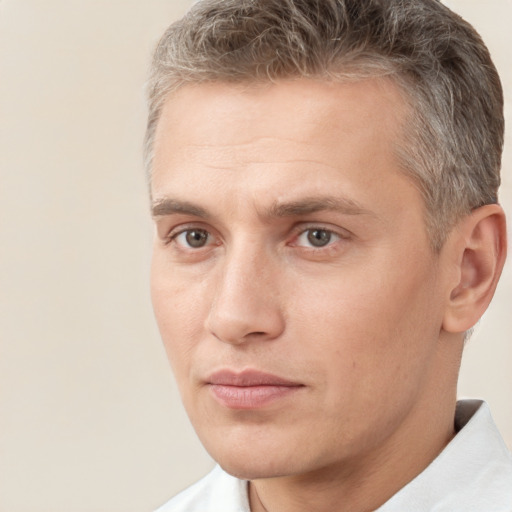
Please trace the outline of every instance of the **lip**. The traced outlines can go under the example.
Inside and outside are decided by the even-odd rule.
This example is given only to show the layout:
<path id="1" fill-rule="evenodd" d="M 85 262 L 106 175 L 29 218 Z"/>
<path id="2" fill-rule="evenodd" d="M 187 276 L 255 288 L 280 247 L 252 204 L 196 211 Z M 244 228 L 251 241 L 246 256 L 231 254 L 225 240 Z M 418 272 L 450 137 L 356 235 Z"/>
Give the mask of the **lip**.
<path id="1" fill-rule="evenodd" d="M 240 372 L 229 370 L 220 370 L 210 375 L 206 380 L 206 384 L 210 389 L 213 396 L 221 405 L 231 409 L 240 409 L 244 410 L 257 409 L 287 398 L 304 387 L 304 385 L 272 374 L 255 370 L 247 370 Z"/>

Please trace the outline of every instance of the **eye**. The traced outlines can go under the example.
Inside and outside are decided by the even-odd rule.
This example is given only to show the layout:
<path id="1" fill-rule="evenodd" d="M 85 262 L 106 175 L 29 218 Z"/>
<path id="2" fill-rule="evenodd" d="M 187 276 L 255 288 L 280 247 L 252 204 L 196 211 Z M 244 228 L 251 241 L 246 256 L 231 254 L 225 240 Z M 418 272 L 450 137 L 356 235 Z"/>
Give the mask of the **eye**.
<path id="1" fill-rule="evenodd" d="M 304 231 L 297 237 L 297 241 L 296 245 L 300 246 L 309 247 L 321 248 L 326 246 L 335 241 L 339 240 L 341 237 L 335 233 L 329 230 L 320 228 L 312 228 Z"/>
<path id="2" fill-rule="evenodd" d="M 201 229 L 193 228 L 195 229 L 189 229 L 182 231 L 171 238 L 175 241 L 175 242 L 182 246 L 194 249 L 199 249 L 205 246 L 209 243 L 211 237 L 208 231 Z"/>

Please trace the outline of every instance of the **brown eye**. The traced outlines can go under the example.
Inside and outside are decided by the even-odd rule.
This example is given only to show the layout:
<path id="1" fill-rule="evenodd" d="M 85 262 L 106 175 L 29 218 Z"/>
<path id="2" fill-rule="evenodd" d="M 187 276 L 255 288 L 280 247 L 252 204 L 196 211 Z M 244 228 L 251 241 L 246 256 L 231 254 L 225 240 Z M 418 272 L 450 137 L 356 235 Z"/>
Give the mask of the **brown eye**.
<path id="1" fill-rule="evenodd" d="M 208 243 L 209 235 L 207 231 L 200 229 L 191 229 L 181 233 L 177 238 L 179 242 L 180 237 L 188 247 L 196 249 L 204 247 Z"/>
<path id="2" fill-rule="evenodd" d="M 331 242 L 332 238 L 332 232 L 322 229 L 311 229 L 307 231 L 307 240 L 311 246 L 316 247 L 321 247 L 325 246 Z"/>

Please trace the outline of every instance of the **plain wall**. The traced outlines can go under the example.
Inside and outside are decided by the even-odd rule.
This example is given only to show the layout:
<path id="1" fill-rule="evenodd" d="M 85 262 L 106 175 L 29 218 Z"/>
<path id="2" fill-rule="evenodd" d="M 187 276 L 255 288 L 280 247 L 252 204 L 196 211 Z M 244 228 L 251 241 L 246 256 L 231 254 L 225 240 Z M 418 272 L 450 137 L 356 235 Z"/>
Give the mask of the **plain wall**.
<path id="1" fill-rule="evenodd" d="M 0 0 L 0 512 L 149 512 L 209 469 L 212 463 L 196 439 L 182 409 L 152 315 L 148 289 L 151 229 L 141 158 L 145 113 L 143 88 L 151 51 L 164 28 L 192 3 L 184 0 L 80 0 Z M 492 306 L 466 350 L 459 394 L 486 397 L 507 442 L 512 447 L 512 343 L 512 266 L 509 262 Z M 476 26 L 490 47 L 504 83 L 509 124 L 511 120 L 512 72 L 510 64 L 512 4 L 509 0 L 451 0 L 446 2 Z M 508 131 L 501 200 L 512 221 L 512 138 Z"/>

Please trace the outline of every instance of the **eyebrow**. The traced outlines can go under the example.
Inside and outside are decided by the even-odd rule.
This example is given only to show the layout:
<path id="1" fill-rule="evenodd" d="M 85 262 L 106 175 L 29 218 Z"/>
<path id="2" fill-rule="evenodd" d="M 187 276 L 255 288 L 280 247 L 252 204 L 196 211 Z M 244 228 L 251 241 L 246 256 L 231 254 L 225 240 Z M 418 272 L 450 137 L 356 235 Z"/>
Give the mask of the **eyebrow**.
<path id="1" fill-rule="evenodd" d="M 316 196 L 312 197 L 301 198 L 300 200 L 282 203 L 276 202 L 269 208 L 267 216 L 272 217 L 282 217 L 306 215 L 323 211 L 332 211 L 348 215 L 361 215 L 365 214 L 376 215 L 358 203 L 350 199 L 333 196 Z"/>
<path id="2" fill-rule="evenodd" d="M 350 199 L 333 196 L 316 196 L 303 198 L 299 200 L 287 202 L 282 202 L 276 201 L 259 216 L 266 218 L 280 218 L 287 217 L 302 216 L 324 211 L 332 211 L 347 215 L 370 215 L 375 216 L 375 213 L 365 208 L 358 203 Z M 204 208 L 188 201 L 183 201 L 171 198 L 163 198 L 158 200 L 152 205 L 151 212 L 153 217 L 165 216 L 175 214 L 180 214 L 189 215 L 202 218 L 210 218 L 211 214 Z"/>
<path id="3" fill-rule="evenodd" d="M 164 198 L 156 201 L 151 208 L 151 213 L 153 217 L 164 216 L 174 214 L 183 214 L 205 218 L 209 217 L 208 212 L 203 208 L 192 203 L 184 201 L 177 200 L 170 198 Z"/>

